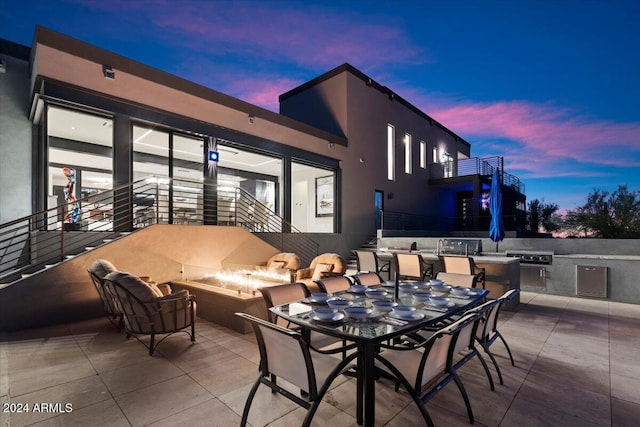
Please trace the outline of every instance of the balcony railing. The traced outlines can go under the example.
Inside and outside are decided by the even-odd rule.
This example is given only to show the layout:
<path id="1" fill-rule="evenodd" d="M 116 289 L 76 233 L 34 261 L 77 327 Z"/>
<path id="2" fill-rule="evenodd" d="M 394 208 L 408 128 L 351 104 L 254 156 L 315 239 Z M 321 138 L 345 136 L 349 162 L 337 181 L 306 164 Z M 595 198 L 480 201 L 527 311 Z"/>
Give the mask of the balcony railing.
<path id="1" fill-rule="evenodd" d="M 221 186 L 191 180 L 160 177 L 149 177 L 113 189 L 100 192 L 78 200 L 76 204 L 66 204 L 0 225 L 0 283 L 12 282 L 22 275 L 37 271 L 49 264 L 53 264 L 133 231 L 155 224 L 229 225 L 242 227 L 252 232 L 268 243 L 284 252 L 295 252 L 307 266 L 318 253 L 320 245 L 244 190 L 234 187 Z M 72 216 L 78 217 L 76 222 L 65 222 Z"/>
<path id="2" fill-rule="evenodd" d="M 498 156 L 493 157 L 481 158 L 459 159 L 431 165 L 430 172 L 430 178 L 435 179 L 468 176 L 474 175 L 491 176 L 496 168 L 501 170 L 503 178 L 503 186 L 509 187 L 523 194 L 525 193 L 525 187 L 518 177 L 503 171 L 503 158 Z"/>

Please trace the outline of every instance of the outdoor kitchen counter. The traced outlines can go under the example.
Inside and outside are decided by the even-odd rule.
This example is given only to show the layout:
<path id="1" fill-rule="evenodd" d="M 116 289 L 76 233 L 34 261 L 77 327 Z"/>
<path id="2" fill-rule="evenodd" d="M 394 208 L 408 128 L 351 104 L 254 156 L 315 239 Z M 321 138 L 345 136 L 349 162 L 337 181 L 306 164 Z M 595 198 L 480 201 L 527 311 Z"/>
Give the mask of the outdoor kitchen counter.
<path id="1" fill-rule="evenodd" d="M 398 249 L 380 249 L 376 252 L 378 256 L 383 259 L 393 259 L 393 253 L 411 253 L 420 254 L 425 261 L 438 261 L 439 259 L 435 250 L 421 250 L 413 251 Z M 470 255 L 476 263 L 491 263 L 504 264 L 519 263 L 519 259 L 515 257 L 511 257 L 496 255 Z M 451 255 L 455 257 L 459 255 Z"/>
<path id="2" fill-rule="evenodd" d="M 497 298 L 506 292 L 510 289 L 520 289 L 520 262 L 519 258 L 513 257 L 501 256 L 497 254 L 489 255 L 476 255 L 472 256 L 477 267 L 485 268 L 485 288 L 490 291 L 489 298 Z M 420 254 L 425 262 L 433 264 L 435 274 L 441 270 L 439 259 L 434 250 L 423 250 L 413 251 L 398 249 L 379 249 L 376 254 L 383 260 L 393 260 L 393 253 L 413 253 Z M 519 302 L 519 293 L 512 301 L 503 307 L 508 310 L 515 310 Z M 393 264 L 391 269 L 395 270 Z"/>

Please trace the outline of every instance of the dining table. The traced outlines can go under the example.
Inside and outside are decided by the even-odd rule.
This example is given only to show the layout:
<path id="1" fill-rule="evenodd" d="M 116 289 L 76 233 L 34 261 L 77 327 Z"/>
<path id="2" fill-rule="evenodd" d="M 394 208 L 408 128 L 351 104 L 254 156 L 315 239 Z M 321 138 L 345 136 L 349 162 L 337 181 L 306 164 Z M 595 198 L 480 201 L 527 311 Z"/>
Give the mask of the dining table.
<path id="1" fill-rule="evenodd" d="M 336 298 L 349 300 L 349 307 L 365 307 L 364 314 L 360 311 L 358 318 L 352 317 L 349 313 L 350 309 L 336 311 L 330 320 L 321 320 L 315 310 L 320 307 L 327 307 L 327 297 L 317 298 L 313 294 L 308 298 L 269 308 L 274 314 L 300 327 L 306 332 L 314 331 L 354 343 L 357 351 L 356 378 L 357 385 L 356 418 L 358 425 L 375 426 L 375 383 L 378 373 L 375 363 L 375 357 L 380 343 L 396 339 L 422 329 L 434 329 L 484 301 L 489 291 L 474 288 L 456 289 L 445 285 L 433 286 L 428 282 L 406 280 L 408 281 L 387 281 L 378 286 L 365 289 L 355 286 L 348 290 L 328 295 L 328 299 Z M 397 310 L 386 311 L 390 308 L 374 308 L 383 300 L 389 301 L 386 305 L 410 306 L 416 309 L 406 316 Z"/>

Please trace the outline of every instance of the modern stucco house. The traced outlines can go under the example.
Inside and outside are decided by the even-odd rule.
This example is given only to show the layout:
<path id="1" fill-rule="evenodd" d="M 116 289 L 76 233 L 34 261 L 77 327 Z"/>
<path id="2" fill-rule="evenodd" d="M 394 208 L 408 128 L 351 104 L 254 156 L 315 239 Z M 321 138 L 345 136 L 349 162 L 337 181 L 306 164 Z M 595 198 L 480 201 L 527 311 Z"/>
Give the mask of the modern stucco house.
<path id="1" fill-rule="evenodd" d="M 312 241 L 315 253 L 334 252 L 346 256 L 372 238 L 380 228 L 419 231 L 424 235 L 487 233 L 489 217 L 486 204 L 493 168 L 502 169 L 507 230 L 516 231 L 525 227 L 525 198 L 522 183 L 503 169 L 502 158 L 473 159 L 470 143 L 392 91 L 346 63 L 280 96 L 279 114 L 43 27 L 36 27 L 32 47 L 0 39 L 0 279 L 11 271 L 12 262 L 29 264 L 35 251 L 43 252 L 42 236 L 66 230 L 70 188 L 82 209 L 70 230 L 98 232 L 95 224 L 110 232 L 131 232 L 143 224 L 234 225 L 263 236 L 291 231 Z M 87 308 L 86 299 L 98 300 L 86 274 L 86 262 L 80 262 L 72 273 L 59 273 L 57 280 L 24 279 L 32 283 L 0 288 L 5 303 L 46 290 L 58 304 L 50 312 L 70 312 L 69 306 Z M 168 280 L 183 272 L 183 259 L 151 264 L 156 278 Z M 148 182 L 153 177 L 156 193 L 137 192 L 133 183 Z M 23 222 L 22 241 L 16 242 L 7 223 Z M 51 290 L 48 284 L 62 279 L 76 294 Z M 258 217 L 277 218 L 277 227 L 266 226 Z M 112 191 L 109 202 L 96 203 L 97 196 Z M 138 221 L 150 206 L 153 215 L 150 221 Z M 63 261 L 69 245 L 54 249 Z M 47 209 L 50 216 L 42 223 L 34 224 Z M 142 249 L 155 243 L 141 237 Z M 223 247 L 224 237 L 210 243 Z M 10 303 L 16 312 L 25 309 Z"/>
<path id="2" fill-rule="evenodd" d="M 242 188 L 304 233 L 340 235 L 341 249 L 358 247 L 380 228 L 382 211 L 414 215 L 429 229 L 438 231 L 485 230 L 488 213 L 482 211 L 482 199 L 489 187 L 490 168 L 501 166 L 499 158 L 485 160 L 471 159 L 471 144 L 393 92 L 346 63 L 282 95 L 280 115 L 42 27 L 37 27 L 31 48 L 3 41 L 0 85 L 3 102 L 0 132 L 1 144 L 0 223 L 63 203 L 62 192 L 66 180 L 61 171 L 64 166 L 75 168 L 77 198 L 151 175 L 208 181 Z M 524 192 L 517 178 L 505 206 L 508 230 L 521 229 L 524 218 Z M 321 215 L 317 210 L 320 187 L 331 188 L 330 202 Z M 209 168 L 208 151 L 218 151 L 217 168 Z"/>

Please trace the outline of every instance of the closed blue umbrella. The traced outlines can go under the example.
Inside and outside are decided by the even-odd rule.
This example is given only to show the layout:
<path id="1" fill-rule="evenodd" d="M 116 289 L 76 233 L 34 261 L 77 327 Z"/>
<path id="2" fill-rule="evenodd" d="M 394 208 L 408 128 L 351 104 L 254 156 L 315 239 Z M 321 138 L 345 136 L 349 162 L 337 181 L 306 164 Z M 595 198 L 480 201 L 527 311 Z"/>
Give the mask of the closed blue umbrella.
<path id="1" fill-rule="evenodd" d="M 499 170 L 496 168 L 493 173 L 490 193 L 489 208 L 491 215 L 491 219 L 489 232 L 489 236 L 492 241 L 496 242 L 496 253 L 498 250 L 498 242 L 503 240 L 504 236 L 505 236 L 503 214 L 503 205 L 502 188 Z"/>

